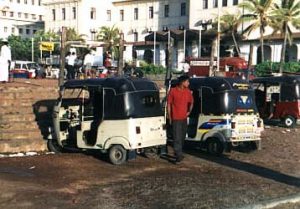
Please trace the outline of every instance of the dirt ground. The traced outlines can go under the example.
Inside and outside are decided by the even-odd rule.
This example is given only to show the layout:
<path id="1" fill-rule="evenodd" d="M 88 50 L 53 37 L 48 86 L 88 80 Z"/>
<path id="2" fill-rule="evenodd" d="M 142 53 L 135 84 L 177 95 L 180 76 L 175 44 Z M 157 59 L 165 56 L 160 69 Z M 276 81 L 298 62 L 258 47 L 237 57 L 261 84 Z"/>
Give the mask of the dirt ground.
<path id="1" fill-rule="evenodd" d="M 300 128 L 288 129 L 277 127 L 269 127 L 264 131 L 262 151 L 246 152 L 235 151 L 220 157 L 211 156 L 196 148 L 184 151 L 186 157 L 182 163 L 175 165 L 162 158 L 158 159 L 139 157 L 120 166 L 115 166 L 108 163 L 105 156 L 85 153 L 44 154 L 28 157 L 0 157 L 0 183 L 1 187 L 0 200 L 0 208 L 12 209 L 19 208 L 38 209 L 71 208 L 80 209 L 84 208 L 115 209 L 168 209 L 193 208 L 198 209 L 239 208 L 257 203 L 300 193 Z M 276 209 L 300 208 L 300 203 L 277 205 Z"/>

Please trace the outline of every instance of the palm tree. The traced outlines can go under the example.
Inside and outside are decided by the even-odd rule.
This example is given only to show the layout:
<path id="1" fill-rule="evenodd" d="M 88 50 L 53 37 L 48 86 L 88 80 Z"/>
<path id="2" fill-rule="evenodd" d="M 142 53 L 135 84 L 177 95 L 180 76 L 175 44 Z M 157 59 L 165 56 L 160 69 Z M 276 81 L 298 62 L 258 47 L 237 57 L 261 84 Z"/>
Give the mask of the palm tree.
<path id="1" fill-rule="evenodd" d="M 276 3 L 274 4 L 274 8 L 272 18 L 272 22 L 274 30 L 274 33 L 280 32 L 283 36 L 284 40 L 282 45 L 280 65 L 280 71 L 278 72 L 282 73 L 283 69 L 283 64 L 285 60 L 285 57 L 287 41 L 288 41 L 290 46 L 292 43 L 293 34 L 291 29 L 292 27 L 296 28 L 300 28 L 300 2 L 297 0 L 282 0 L 280 6 Z"/>
<path id="2" fill-rule="evenodd" d="M 221 29 L 222 33 L 230 33 L 234 42 L 236 50 L 238 54 L 239 57 L 240 55 L 240 50 L 238 45 L 237 42 L 235 34 L 237 33 L 237 30 L 240 24 L 242 23 L 241 18 L 241 14 L 239 13 L 235 15 L 236 14 L 230 14 L 228 13 L 222 16 L 221 17 L 221 23 L 220 21 Z"/>
<path id="3" fill-rule="evenodd" d="M 248 35 L 252 32 L 257 29 L 259 29 L 260 36 L 261 54 L 261 60 L 263 63 L 264 59 L 264 38 L 265 28 L 270 25 L 270 13 L 273 0 L 244 0 L 243 2 L 239 4 L 239 6 L 249 12 L 249 14 L 243 14 L 242 16 L 242 20 L 249 22 L 249 26 L 245 28 L 244 32 Z"/>
<path id="4" fill-rule="evenodd" d="M 78 34 L 74 28 L 67 28 L 66 33 L 66 40 L 69 41 L 78 41 L 83 42 L 85 41 L 84 36 L 85 36 L 87 35 L 79 34 Z"/>
<path id="5" fill-rule="evenodd" d="M 121 36 L 120 35 L 120 31 L 117 27 L 113 26 L 112 27 L 102 26 L 100 29 L 99 33 L 97 35 L 97 39 L 100 41 L 104 42 L 104 47 L 105 51 L 109 51 L 113 53 L 111 54 L 115 54 L 118 55 L 118 47 L 120 43 Z"/>

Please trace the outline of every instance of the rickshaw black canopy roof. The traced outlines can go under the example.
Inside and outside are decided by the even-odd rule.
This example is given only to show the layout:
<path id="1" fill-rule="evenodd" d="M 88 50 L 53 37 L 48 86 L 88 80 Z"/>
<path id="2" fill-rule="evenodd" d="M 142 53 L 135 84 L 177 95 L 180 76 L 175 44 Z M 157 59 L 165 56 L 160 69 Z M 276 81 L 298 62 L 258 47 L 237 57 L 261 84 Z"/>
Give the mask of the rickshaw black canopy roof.
<path id="1" fill-rule="evenodd" d="M 281 83 L 291 84 L 295 83 L 300 84 L 300 75 L 285 75 L 283 76 L 261 77 L 253 79 L 252 82 L 255 83 L 268 83 L 272 84 Z"/>
<path id="2" fill-rule="evenodd" d="M 198 89 L 203 86 L 209 87 L 209 88 L 213 89 L 214 92 L 220 92 L 228 90 L 239 89 L 242 87 L 243 90 L 251 89 L 251 87 L 247 81 L 241 79 L 224 77 L 201 77 L 197 78 L 191 78 L 190 81 L 190 89 Z"/>
<path id="3" fill-rule="evenodd" d="M 77 80 L 73 80 L 67 81 L 64 85 L 65 88 L 71 88 L 90 87 L 111 88 L 115 90 L 117 94 L 128 92 L 139 91 L 147 90 L 148 91 L 157 91 L 159 90 L 156 84 L 152 81 L 148 79 L 144 78 L 133 78 L 117 77 L 113 77 L 111 78 L 101 78 L 93 79 Z"/>

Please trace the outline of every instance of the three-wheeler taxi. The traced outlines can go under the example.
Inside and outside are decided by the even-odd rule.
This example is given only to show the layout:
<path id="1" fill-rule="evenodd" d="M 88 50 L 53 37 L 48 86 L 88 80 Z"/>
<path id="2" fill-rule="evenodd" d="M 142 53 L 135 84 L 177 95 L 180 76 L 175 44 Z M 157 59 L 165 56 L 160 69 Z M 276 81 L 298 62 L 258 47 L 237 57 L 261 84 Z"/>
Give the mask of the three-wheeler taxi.
<path id="1" fill-rule="evenodd" d="M 281 121 L 285 127 L 293 127 L 297 124 L 300 124 L 300 75 L 284 75 L 280 76 L 262 77 L 254 79 L 252 82 L 255 89 L 256 99 L 256 103 L 261 117 L 267 120 L 274 121 Z"/>
<path id="2" fill-rule="evenodd" d="M 104 153 L 108 153 L 110 161 L 114 164 L 122 164 L 127 160 L 130 153 L 134 152 L 144 152 L 150 149 L 158 154 L 161 148 L 166 145 L 166 138 L 164 120 L 164 115 L 161 107 L 159 95 L 159 89 L 155 83 L 145 78 L 138 78 L 112 77 L 112 78 L 77 80 L 72 80 L 68 81 L 62 86 L 59 99 L 54 109 L 53 118 L 55 138 L 48 140 L 48 146 L 50 150 L 57 152 L 61 151 L 66 148 L 76 148 L 84 150 L 90 149 L 99 150 Z"/>
<path id="3" fill-rule="evenodd" d="M 225 151 L 229 151 L 234 147 L 241 146 L 253 149 L 260 149 L 261 145 L 261 133 L 263 130 L 263 121 L 259 116 L 255 102 L 254 91 L 249 83 L 245 80 L 233 78 L 221 77 L 197 77 L 190 79 L 190 88 L 193 94 L 194 100 L 194 105 L 191 113 L 188 118 L 188 127 L 186 141 L 190 141 L 200 143 L 201 147 L 207 150 L 208 153 L 217 155 L 221 154 Z"/>

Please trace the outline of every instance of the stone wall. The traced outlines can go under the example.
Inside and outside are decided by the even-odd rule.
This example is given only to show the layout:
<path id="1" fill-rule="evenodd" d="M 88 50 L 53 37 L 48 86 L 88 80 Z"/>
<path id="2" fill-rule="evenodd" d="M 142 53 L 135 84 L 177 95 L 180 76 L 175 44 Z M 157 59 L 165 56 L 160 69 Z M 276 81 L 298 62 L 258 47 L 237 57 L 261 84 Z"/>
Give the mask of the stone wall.
<path id="1" fill-rule="evenodd" d="M 56 86 L 47 87 L 36 85 L 14 85 L 10 82 L 9 84 L 0 84 L 0 96 L 1 94 L 0 102 L 0 153 L 8 153 L 32 151 L 42 151 L 46 150 L 46 139 L 49 132 L 49 128 L 52 124 L 51 114 L 53 105 L 58 95 Z"/>

